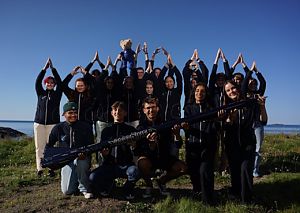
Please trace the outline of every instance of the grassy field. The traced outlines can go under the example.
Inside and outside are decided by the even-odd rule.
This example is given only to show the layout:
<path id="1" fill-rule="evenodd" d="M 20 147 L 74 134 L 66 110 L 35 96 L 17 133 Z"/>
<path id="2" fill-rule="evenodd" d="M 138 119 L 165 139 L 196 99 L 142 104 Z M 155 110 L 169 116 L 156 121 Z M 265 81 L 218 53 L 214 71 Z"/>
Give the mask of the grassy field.
<path id="1" fill-rule="evenodd" d="M 264 174 L 263 178 L 255 179 L 254 191 L 255 195 L 255 202 L 250 205 L 242 205 L 238 201 L 232 200 L 228 197 L 227 192 L 230 180 L 228 176 L 221 176 L 216 173 L 215 182 L 215 193 L 218 204 L 214 207 L 210 207 L 203 205 L 199 198 L 192 196 L 190 183 L 188 177 L 184 176 L 176 180 L 172 181 L 169 185 L 172 196 L 166 198 L 159 195 L 158 190 L 154 191 L 155 195 L 153 199 L 140 199 L 144 185 L 142 181 L 138 181 L 137 198 L 132 202 L 128 202 L 122 198 L 119 187 L 115 190 L 111 198 L 103 198 L 88 200 L 84 199 L 82 195 L 74 196 L 63 196 L 60 190 L 60 179 L 58 173 L 54 179 L 46 176 L 37 179 L 35 172 L 35 166 L 34 143 L 31 138 L 18 141 L 0 141 L 0 212 L 173 212 L 281 212 L 300 212 L 300 136 L 274 135 L 266 135 L 263 147 L 263 160 L 261 168 Z"/>

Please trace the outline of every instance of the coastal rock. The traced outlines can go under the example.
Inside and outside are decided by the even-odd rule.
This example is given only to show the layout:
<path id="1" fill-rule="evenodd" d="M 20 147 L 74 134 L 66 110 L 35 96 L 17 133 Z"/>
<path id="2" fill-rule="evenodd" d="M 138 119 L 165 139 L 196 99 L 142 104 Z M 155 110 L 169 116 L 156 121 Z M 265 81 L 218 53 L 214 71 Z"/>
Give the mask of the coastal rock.
<path id="1" fill-rule="evenodd" d="M 5 127 L 0 127 L 0 139 L 11 138 L 15 138 L 23 136 L 25 136 L 25 134 L 19 131 L 15 130 L 11 128 Z"/>

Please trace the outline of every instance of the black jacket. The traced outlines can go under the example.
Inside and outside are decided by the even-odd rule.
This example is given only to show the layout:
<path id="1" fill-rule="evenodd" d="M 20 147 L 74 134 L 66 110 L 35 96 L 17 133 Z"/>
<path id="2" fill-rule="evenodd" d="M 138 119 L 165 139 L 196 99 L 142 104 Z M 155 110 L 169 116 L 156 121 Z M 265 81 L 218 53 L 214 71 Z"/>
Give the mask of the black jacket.
<path id="1" fill-rule="evenodd" d="M 169 74 L 171 77 L 173 72 L 174 74 L 175 72 L 177 87 L 172 89 L 173 90 L 169 90 L 165 88 L 164 89 L 159 97 L 160 104 L 161 108 L 161 113 L 163 116 L 163 121 L 167 121 L 171 120 L 178 119 L 181 117 L 181 105 L 180 105 L 182 90 L 182 76 L 176 66 L 175 66 L 170 69 Z"/>
<path id="2" fill-rule="evenodd" d="M 94 137 L 93 136 L 93 132 L 91 126 L 85 122 L 79 121 L 74 122 L 76 123 L 71 123 L 71 124 L 65 121 L 58 124 L 54 126 L 49 136 L 49 140 L 47 146 L 52 147 L 58 142 L 58 147 L 78 148 L 92 144 L 93 142 Z"/>
<path id="3" fill-rule="evenodd" d="M 113 164 L 115 163 L 122 166 L 133 164 L 133 154 L 129 145 L 125 144 L 119 146 L 117 146 L 110 149 L 110 151 L 109 155 L 104 157 L 104 164 Z M 101 135 L 101 142 L 99 143 L 104 143 L 104 141 L 112 140 L 118 138 L 122 136 L 128 135 L 131 133 L 136 131 L 136 129 L 135 128 L 124 123 L 114 123 L 112 126 L 104 128 Z"/>
<path id="4" fill-rule="evenodd" d="M 78 120 L 85 121 L 91 124 L 93 123 L 92 111 L 94 107 L 94 105 L 95 99 L 90 91 L 84 92 L 85 93 L 80 93 L 75 90 L 71 89 L 68 85 L 71 80 L 74 77 L 70 74 L 66 76 L 66 77 L 63 81 L 62 86 L 63 84 L 63 91 L 66 96 L 68 100 L 74 102 L 78 104 Z M 91 82 L 93 78 L 88 72 L 84 77 L 87 83 L 87 86 L 91 85 Z"/>
<path id="5" fill-rule="evenodd" d="M 56 124 L 60 122 L 60 115 L 59 111 L 60 103 L 62 95 L 62 86 L 61 79 L 56 69 L 54 68 L 53 67 L 52 72 L 56 82 L 56 90 L 47 90 L 43 89 L 42 82 L 46 72 L 46 70 L 42 70 L 39 74 L 36 80 L 35 87 L 36 93 L 38 98 L 36 112 L 34 120 L 34 122 L 45 125 Z"/>

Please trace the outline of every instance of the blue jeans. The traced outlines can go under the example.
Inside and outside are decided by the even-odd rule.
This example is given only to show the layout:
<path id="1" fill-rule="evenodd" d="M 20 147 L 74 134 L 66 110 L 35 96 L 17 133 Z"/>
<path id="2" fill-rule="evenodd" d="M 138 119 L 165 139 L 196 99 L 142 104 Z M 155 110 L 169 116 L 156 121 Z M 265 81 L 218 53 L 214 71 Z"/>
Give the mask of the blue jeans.
<path id="1" fill-rule="evenodd" d="M 263 125 L 261 125 L 254 128 L 255 131 L 256 141 L 255 157 L 254 164 L 253 176 L 256 177 L 260 175 L 259 166 L 260 166 L 261 158 L 261 147 L 263 142 L 264 134 L 264 129 Z"/>
<path id="2" fill-rule="evenodd" d="M 81 160 L 76 159 L 65 166 L 61 169 L 61 189 L 63 193 L 63 194 L 68 195 L 74 194 L 79 189 L 80 192 L 91 192 L 90 184 L 89 179 L 89 173 L 91 160 L 90 157 L 85 158 L 87 159 Z"/>
<path id="3" fill-rule="evenodd" d="M 139 173 L 138 168 L 134 165 L 128 165 L 123 167 L 116 165 L 105 165 L 105 164 L 95 169 L 90 175 L 90 180 L 95 194 L 99 194 L 101 192 L 105 191 L 109 193 L 112 190 L 114 182 L 114 179 L 119 178 L 126 178 L 127 180 L 125 184 L 124 185 L 124 191 L 127 193 L 132 193 L 135 185 L 135 183 L 139 178 Z"/>

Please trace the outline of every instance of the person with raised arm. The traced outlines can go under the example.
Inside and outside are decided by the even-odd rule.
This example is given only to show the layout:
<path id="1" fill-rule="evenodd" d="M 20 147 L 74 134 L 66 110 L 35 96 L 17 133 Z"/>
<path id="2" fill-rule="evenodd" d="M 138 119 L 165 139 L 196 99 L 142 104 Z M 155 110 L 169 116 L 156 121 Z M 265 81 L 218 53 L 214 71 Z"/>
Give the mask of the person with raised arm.
<path id="1" fill-rule="evenodd" d="M 37 106 L 34 121 L 34 135 L 36 158 L 37 174 L 39 177 L 44 173 L 40 164 L 43 156 L 44 149 L 49 137 L 50 132 L 55 125 L 60 122 L 60 115 L 59 111 L 60 103 L 62 95 L 62 84 L 61 79 L 57 71 L 53 66 L 52 62 L 50 58 L 48 58 L 47 62 L 37 77 L 35 84 L 35 88 L 38 100 L 37 101 Z M 49 67 L 52 72 L 53 76 L 49 76 L 44 79 L 46 72 Z M 49 176 L 53 177 L 55 174 L 53 170 L 49 170 Z M 45 88 L 42 87 L 44 82 Z"/>
<path id="2" fill-rule="evenodd" d="M 78 120 L 87 122 L 91 127 L 92 130 L 93 121 L 92 116 L 92 112 L 94 105 L 94 97 L 90 89 L 93 79 L 93 77 L 81 66 L 76 66 L 65 78 L 62 83 L 63 87 L 63 91 L 66 96 L 68 100 L 74 102 L 78 104 Z M 71 80 L 75 75 L 79 73 L 79 70 L 83 75 L 84 77 L 76 79 L 75 84 L 75 89 L 71 89 L 68 85 Z"/>

